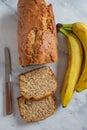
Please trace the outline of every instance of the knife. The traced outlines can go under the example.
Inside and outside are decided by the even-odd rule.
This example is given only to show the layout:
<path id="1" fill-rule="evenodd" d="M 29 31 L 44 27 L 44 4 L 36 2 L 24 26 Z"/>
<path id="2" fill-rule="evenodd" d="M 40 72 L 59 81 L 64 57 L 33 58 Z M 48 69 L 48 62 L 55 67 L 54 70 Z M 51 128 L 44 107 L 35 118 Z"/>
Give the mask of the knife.
<path id="1" fill-rule="evenodd" d="M 12 101 L 11 92 L 12 82 L 12 78 L 11 80 L 12 75 L 11 70 L 12 72 L 11 67 L 11 61 L 10 52 L 9 48 L 5 47 L 4 51 L 5 55 L 5 92 L 6 106 L 6 115 L 10 115 L 12 112 Z"/>

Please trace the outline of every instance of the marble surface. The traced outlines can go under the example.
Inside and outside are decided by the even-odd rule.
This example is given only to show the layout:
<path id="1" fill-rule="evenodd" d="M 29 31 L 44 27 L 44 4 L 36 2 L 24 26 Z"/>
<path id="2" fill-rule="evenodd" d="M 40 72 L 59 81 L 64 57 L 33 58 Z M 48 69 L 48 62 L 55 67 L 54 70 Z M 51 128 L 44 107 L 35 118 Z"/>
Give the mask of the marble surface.
<path id="1" fill-rule="evenodd" d="M 17 0 L 0 0 L 0 130 L 7 130 L 5 129 L 14 130 L 64 130 L 87 130 L 87 90 L 86 90 L 81 93 L 75 93 L 72 100 L 68 106 L 67 108 L 62 108 L 60 101 L 59 94 L 62 83 L 64 76 L 67 63 L 68 54 L 67 45 L 65 41 L 65 38 L 60 35 L 59 42 L 58 41 L 59 55 L 59 62 L 54 64 L 48 64 L 53 70 L 59 83 L 59 88 L 56 93 L 57 101 L 57 109 L 54 115 L 45 120 L 40 122 L 27 124 L 21 118 L 19 114 L 16 98 L 20 95 L 18 85 L 17 77 L 19 73 L 35 68 L 40 66 L 36 66 L 26 67 L 25 69 L 20 67 L 18 64 L 18 60 L 17 45 L 18 45 L 17 40 L 17 33 L 16 35 L 17 29 Z M 47 0 L 48 3 L 52 3 L 55 15 L 56 23 L 59 22 L 66 23 L 70 23 L 78 21 L 86 22 L 87 24 L 87 0 L 75 0 L 77 1 L 71 0 Z M 12 72 L 13 78 L 12 76 L 13 82 L 13 114 L 9 116 L 5 116 L 5 108 L 4 95 L 5 97 L 4 88 L 4 63 L 5 65 L 4 56 L 4 48 L 5 46 L 9 47 L 11 52 L 12 66 Z"/>

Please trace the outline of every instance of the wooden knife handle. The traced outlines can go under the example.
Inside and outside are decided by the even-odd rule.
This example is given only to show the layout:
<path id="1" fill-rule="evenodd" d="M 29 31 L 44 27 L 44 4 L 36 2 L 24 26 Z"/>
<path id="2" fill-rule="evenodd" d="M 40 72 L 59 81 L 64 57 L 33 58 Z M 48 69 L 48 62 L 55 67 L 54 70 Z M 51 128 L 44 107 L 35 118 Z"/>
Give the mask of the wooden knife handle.
<path id="1" fill-rule="evenodd" d="M 5 85 L 5 90 L 6 102 L 6 114 L 9 115 L 12 113 L 12 104 L 11 91 L 11 83 L 10 82 L 6 82 Z"/>

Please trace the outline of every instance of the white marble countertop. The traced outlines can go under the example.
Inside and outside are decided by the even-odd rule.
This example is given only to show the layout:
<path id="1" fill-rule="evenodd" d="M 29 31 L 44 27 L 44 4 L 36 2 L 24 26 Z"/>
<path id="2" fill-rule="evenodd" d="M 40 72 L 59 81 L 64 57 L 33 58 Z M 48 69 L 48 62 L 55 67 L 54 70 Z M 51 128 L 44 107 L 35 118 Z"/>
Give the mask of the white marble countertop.
<path id="1" fill-rule="evenodd" d="M 17 98 L 19 95 L 19 91 L 17 77 L 19 73 L 34 68 L 38 67 L 39 66 L 34 66 L 23 68 L 19 67 L 18 63 L 17 48 L 18 43 L 17 42 L 17 0 L 0 0 L 0 130 L 27 130 L 87 130 L 87 90 L 86 90 L 81 93 L 75 93 L 72 100 L 68 106 L 69 107 L 63 108 L 62 107 L 59 100 L 59 92 L 63 78 L 64 75 L 67 62 L 67 46 L 62 36 L 59 40 L 59 46 L 60 50 L 62 47 L 62 51 L 59 50 L 59 62 L 54 64 L 49 64 L 53 70 L 58 80 L 59 84 L 59 88 L 56 94 L 58 107 L 54 115 L 45 120 L 35 123 L 31 123 L 29 124 L 25 122 L 21 118 L 19 114 L 16 97 Z M 52 3 L 53 4 L 54 14 L 55 12 L 56 23 L 60 22 L 65 23 L 70 23 L 78 21 L 86 22 L 87 24 L 87 0 L 47 0 L 48 3 Z M 5 65 L 4 58 L 4 48 L 5 46 L 9 47 L 11 51 L 12 65 L 13 85 L 13 114 L 9 116 L 6 116 L 4 110 L 5 110 L 4 93 L 4 63 Z"/>

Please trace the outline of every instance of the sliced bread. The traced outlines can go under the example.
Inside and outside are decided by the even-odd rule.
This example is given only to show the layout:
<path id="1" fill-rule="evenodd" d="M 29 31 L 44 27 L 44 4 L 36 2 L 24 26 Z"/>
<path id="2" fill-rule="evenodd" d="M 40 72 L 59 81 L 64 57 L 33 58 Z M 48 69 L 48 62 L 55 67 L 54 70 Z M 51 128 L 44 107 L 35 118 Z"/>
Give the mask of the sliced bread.
<path id="1" fill-rule="evenodd" d="M 19 86 L 21 95 L 27 99 L 31 99 L 36 100 L 41 99 L 47 96 L 54 94 L 57 88 L 57 81 L 51 69 L 49 68 L 51 67 L 46 66 L 44 67 L 43 67 L 27 72 L 20 75 L 19 76 Z"/>
<path id="2" fill-rule="evenodd" d="M 34 122 L 39 121 L 45 119 L 50 116 L 55 112 L 56 108 L 56 103 L 55 99 L 51 96 L 49 96 L 43 99 L 36 101 L 26 99 L 22 96 L 18 98 L 18 102 L 20 114 L 23 119 L 27 122 Z"/>

